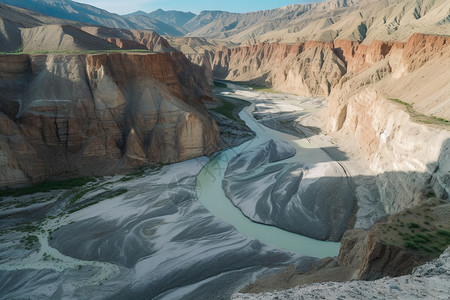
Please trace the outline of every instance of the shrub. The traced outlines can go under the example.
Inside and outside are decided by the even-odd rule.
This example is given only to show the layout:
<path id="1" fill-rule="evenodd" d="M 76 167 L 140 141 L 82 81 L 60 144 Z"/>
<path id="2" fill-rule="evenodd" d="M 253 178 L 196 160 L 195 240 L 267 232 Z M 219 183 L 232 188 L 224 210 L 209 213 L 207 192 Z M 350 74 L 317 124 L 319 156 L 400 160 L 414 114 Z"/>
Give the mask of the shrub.
<path id="1" fill-rule="evenodd" d="M 412 240 L 416 243 L 426 243 L 427 241 L 427 240 L 417 237 Z"/>
<path id="2" fill-rule="evenodd" d="M 441 235 L 443 235 L 447 237 L 450 237 L 450 231 L 449 231 L 442 229 L 437 229 L 437 233 Z"/>
<path id="3" fill-rule="evenodd" d="M 424 245 L 420 245 L 421 248 L 428 252 L 432 252 L 434 251 L 430 248 Z"/>
<path id="4" fill-rule="evenodd" d="M 428 235 L 426 235 L 422 233 L 418 233 L 417 232 L 416 237 L 423 239 L 427 241 L 431 241 Z"/>
<path id="5" fill-rule="evenodd" d="M 89 177 L 81 177 L 60 181 L 52 181 L 44 182 L 40 183 L 28 188 L 16 189 L 9 189 L 0 191 L 0 197 L 5 196 L 10 196 L 17 197 L 36 193 L 41 192 L 48 192 L 52 190 L 65 189 L 70 189 L 76 187 L 82 186 L 90 182 L 95 181 L 95 178 Z"/>
<path id="6" fill-rule="evenodd" d="M 420 228 L 420 227 L 417 223 L 411 222 L 409 223 L 408 224 L 408 228 L 412 229 L 413 228 Z"/>
<path id="7" fill-rule="evenodd" d="M 414 243 L 410 241 L 405 241 L 405 247 L 407 248 L 414 249 L 418 249 L 418 248 L 415 243 Z"/>

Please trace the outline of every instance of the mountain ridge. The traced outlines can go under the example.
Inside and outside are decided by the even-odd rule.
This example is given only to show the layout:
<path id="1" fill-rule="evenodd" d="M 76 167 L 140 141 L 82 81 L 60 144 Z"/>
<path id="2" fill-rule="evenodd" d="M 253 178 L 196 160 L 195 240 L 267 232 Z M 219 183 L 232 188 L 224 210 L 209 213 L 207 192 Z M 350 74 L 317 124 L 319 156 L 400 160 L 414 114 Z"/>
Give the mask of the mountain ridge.
<path id="1" fill-rule="evenodd" d="M 191 19 L 197 15 L 191 12 L 186 12 L 174 10 L 168 10 L 158 9 L 148 13 L 141 10 L 127 15 L 125 16 L 136 15 L 143 15 L 160 21 L 173 26 L 178 29 L 184 29 L 183 26 Z"/>
<path id="2" fill-rule="evenodd" d="M 185 35 L 182 32 L 170 25 L 160 21 L 151 18 L 147 16 L 121 16 L 93 6 L 69 0 L 62 0 L 58 1 L 52 0 L 30 0 L 26 1 L 4 0 L 0 0 L 1 3 L 22 8 L 49 16 L 72 21 L 109 27 L 115 28 L 130 29 L 152 30 L 157 32 L 162 35 L 167 34 L 176 36 Z"/>

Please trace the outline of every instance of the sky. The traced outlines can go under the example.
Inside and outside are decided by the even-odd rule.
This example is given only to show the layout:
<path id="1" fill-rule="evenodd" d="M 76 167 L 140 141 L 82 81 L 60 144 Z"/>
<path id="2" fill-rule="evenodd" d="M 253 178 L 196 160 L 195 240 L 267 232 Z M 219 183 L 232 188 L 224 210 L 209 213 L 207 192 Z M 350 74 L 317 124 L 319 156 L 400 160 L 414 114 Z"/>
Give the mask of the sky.
<path id="1" fill-rule="evenodd" d="M 203 0 L 75 0 L 73 1 L 89 4 L 106 10 L 110 12 L 121 14 L 125 14 L 141 10 L 146 12 L 150 12 L 160 8 L 166 10 L 190 11 L 197 14 L 203 10 L 219 10 L 242 13 L 252 11 L 276 8 L 292 4 L 298 4 L 308 2 L 317 2 L 317 0 L 218 0 L 211 0 L 207 1 Z"/>

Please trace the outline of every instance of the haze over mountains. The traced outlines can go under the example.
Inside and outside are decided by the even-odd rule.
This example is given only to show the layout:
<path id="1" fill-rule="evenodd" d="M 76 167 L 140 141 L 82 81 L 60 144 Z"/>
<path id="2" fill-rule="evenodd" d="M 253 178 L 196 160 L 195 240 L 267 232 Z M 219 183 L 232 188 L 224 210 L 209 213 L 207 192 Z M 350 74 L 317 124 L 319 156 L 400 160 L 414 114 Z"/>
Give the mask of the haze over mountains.
<path id="1" fill-rule="evenodd" d="M 292 43 L 309 40 L 330 41 L 341 39 L 370 42 L 374 40 L 386 40 L 405 41 L 413 32 L 440 34 L 448 34 L 450 30 L 450 2 L 445 0 L 422 0 L 418 1 L 386 0 L 329 0 L 319 3 L 291 5 L 276 9 L 259 11 L 240 14 L 221 11 L 203 11 L 198 15 L 188 12 L 158 10 L 148 13 L 140 11 L 128 15 L 122 16 L 88 5 L 68 0 L 31 0 L 27 1 L 1 0 L 0 3 L 17 6 L 50 16 L 80 22 L 125 29 L 153 30 L 162 35 L 200 37 L 240 42 L 274 41 Z"/>
<path id="2" fill-rule="evenodd" d="M 138 11 L 128 15 L 143 15 L 160 21 L 168 24 L 175 27 L 180 28 L 187 33 L 187 32 L 183 27 L 187 22 L 196 16 L 194 13 L 188 12 L 174 11 L 176 10 L 165 11 L 161 9 L 154 10 L 156 11 L 148 13 L 142 11 Z"/>
<path id="3" fill-rule="evenodd" d="M 32 0 L 26 1 L 2 0 L 0 3 L 19 7 L 49 16 L 88 24 L 92 24 L 115 28 L 128 29 L 153 30 L 161 34 L 165 34 L 177 36 L 184 34 L 170 25 L 143 15 L 137 15 L 121 16 L 93 6 L 68 0 Z"/>

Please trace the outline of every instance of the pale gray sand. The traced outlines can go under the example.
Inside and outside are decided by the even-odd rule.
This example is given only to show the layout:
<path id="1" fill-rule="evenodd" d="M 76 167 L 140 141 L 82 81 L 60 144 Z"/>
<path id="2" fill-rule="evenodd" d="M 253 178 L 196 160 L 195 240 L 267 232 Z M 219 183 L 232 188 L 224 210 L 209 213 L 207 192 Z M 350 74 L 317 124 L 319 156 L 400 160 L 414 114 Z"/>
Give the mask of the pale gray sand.
<path id="1" fill-rule="evenodd" d="M 295 96 L 296 95 L 272 94 L 257 92 L 254 97 L 255 110 L 253 114 L 257 118 L 259 122 L 270 128 L 296 136 L 303 140 L 318 147 L 339 164 L 353 181 L 357 202 L 357 209 L 354 228 L 360 228 L 369 229 L 377 220 L 386 215 L 385 208 L 380 198 L 380 193 L 377 184 L 376 174 L 374 174 L 367 168 L 365 159 L 357 156 L 351 153 L 344 153 L 339 149 L 346 143 L 345 139 L 339 141 L 323 133 L 321 129 L 323 126 L 323 116 L 321 116 L 321 111 L 326 105 L 326 99 Z M 243 90 L 240 86 L 235 86 L 236 91 L 240 94 L 244 93 L 244 97 L 249 95 L 247 91 L 238 91 Z"/>
<path id="2" fill-rule="evenodd" d="M 279 109 L 279 113 L 285 111 L 309 113 L 323 102 L 310 98 L 302 108 L 288 103 L 280 104 L 282 99 L 291 100 L 301 98 L 296 96 L 262 93 L 236 87 L 233 96 L 252 102 L 252 106 L 241 113 L 241 117 L 252 130 L 256 132 L 256 138 L 247 145 L 245 152 L 239 153 L 235 158 L 231 160 L 225 174 L 223 185 L 227 197 L 249 218 L 254 221 L 278 227 L 293 232 L 317 239 L 339 241 L 344 231 L 350 226 L 356 203 L 355 189 L 344 168 L 317 145 L 304 138 L 300 138 L 273 130 L 258 123 L 251 114 L 260 104 L 262 98 L 268 102 L 263 105 L 270 106 L 271 98 L 276 97 L 281 100 L 275 103 Z"/>
<path id="3" fill-rule="evenodd" d="M 86 203 L 104 193 L 104 189 L 128 188 L 128 192 L 116 197 L 105 199 L 99 203 L 60 218 L 46 220 L 41 226 L 44 230 L 31 233 L 41 240 L 28 250 L 17 240 L 28 234 L 14 231 L 1 235 L 0 254 L 0 299 L 13 299 L 73 298 L 82 299 L 122 299 L 132 297 L 136 299 L 158 298 L 163 299 L 197 299 L 200 295 L 209 299 L 227 298 L 259 275 L 268 274 L 295 262 L 308 266 L 318 259 L 305 257 L 265 245 L 254 239 L 243 236 L 230 225 L 214 217 L 196 199 L 195 183 L 197 174 L 209 159 L 205 157 L 168 166 L 159 171 L 121 183 L 119 175 L 97 183 L 98 189 L 88 192 L 79 202 Z M 50 241 L 47 230 L 55 230 Z"/>

